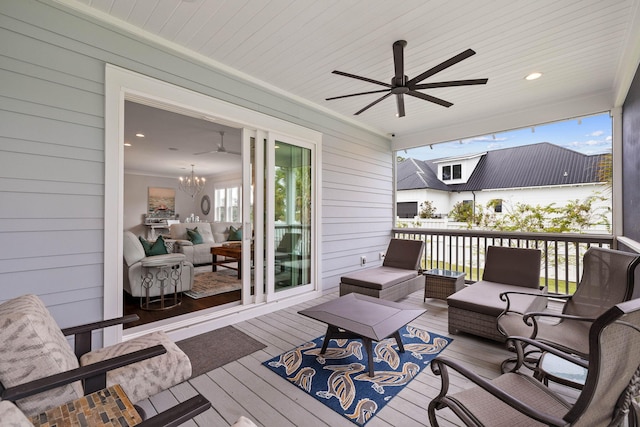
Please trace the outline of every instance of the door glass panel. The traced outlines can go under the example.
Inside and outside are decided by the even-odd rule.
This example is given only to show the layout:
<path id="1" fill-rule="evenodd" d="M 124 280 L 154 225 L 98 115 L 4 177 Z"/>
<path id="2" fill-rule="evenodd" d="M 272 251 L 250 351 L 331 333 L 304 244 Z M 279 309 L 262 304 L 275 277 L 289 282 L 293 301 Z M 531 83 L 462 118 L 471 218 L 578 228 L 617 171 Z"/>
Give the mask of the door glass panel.
<path id="1" fill-rule="evenodd" d="M 276 292 L 310 283 L 311 265 L 310 261 L 311 251 L 311 214 L 312 210 L 311 177 L 311 150 L 276 140 L 275 159 L 275 185 L 274 200 L 275 214 L 274 253 L 275 275 L 274 279 Z"/>

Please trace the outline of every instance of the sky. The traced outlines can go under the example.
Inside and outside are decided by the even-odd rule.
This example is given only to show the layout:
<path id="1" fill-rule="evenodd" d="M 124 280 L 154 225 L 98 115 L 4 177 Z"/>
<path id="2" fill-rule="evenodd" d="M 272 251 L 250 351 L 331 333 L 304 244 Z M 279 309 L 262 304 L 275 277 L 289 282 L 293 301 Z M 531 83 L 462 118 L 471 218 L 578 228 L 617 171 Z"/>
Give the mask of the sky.
<path id="1" fill-rule="evenodd" d="M 437 144 L 433 144 L 433 150 L 428 146 L 398 151 L 398 155 L 407 158 L 414 158 L 420 160 L 427 160 L 464 155 L 511 147 L 547 142 L 588 155 L 606 153 L 611 151 L 612 143 L 612 122 L 608 112 L 602 114 L 548 124 L 535 126 L 533 133 L 531 127 L 456 141 Z"/>

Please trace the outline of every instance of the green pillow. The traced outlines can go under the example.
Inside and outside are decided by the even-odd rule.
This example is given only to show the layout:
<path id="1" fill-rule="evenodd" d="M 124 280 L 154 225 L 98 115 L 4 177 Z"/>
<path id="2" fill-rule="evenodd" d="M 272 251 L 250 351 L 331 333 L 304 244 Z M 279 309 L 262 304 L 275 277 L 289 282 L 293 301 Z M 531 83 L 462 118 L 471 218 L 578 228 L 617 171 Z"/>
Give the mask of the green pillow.
<path id="1" fill-rule="evenodd" d="M 139 239 L 144 249 L 146 256 L 152 256 L 159 255 L 168 254 L 168 252 L 164 240 L 162 236 L 158 236 L 157 240 L 153 244 L 145 239 L 139 235 Z"/>
<path id="2" fill-rule="evenodd" d="M 192 230 L 187 228 L 187 232 L 188 238 L 193 244 L 199 244 L 203 243 L 203 239 L 200 233 L 199 232 L 197 226 L 196 228 Z"/>
<path id="3" fill-rule="evenodd" d="M 242 239 L 242 227 L 241 227 L 237 229 L 233 226 L 229 226 L 229 235 L 227 240 L 230 241 L 241 241 Z"/>

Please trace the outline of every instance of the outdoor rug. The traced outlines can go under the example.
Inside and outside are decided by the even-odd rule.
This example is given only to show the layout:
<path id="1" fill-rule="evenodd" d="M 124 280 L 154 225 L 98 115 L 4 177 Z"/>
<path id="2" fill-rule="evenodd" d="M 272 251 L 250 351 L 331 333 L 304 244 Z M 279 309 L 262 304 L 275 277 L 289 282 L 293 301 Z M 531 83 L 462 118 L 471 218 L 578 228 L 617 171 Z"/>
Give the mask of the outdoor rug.
<path id="1" fill-rule="evenodd" d="M 234 270 L 227 269 L 216 272 L 210 272 L 194 275 L 194 282 L 191 290 L 184 292 L 184 294 L 194 299 L 202 298 L 236 290 L 241 289 L 242 283 L 237 277 L 237 272 Z"/>
<path id="2" fill-rule="evenodd" d="M 359 426 L 364 425 L 373 417 L 421 371 L 427 367 L 430 361 L 449 345 L 453 339 L 410 326 L 399 329 L 405 349 L 405 353 L 399 353 L 395 338 L 389 338 L 374 344 L 374 359 L 375 373 L 373 378 L 368 376 L 367 356 L 361 340 L 357 339 L 332 339 L 324 356 L 320 354 L 324 336 L 318 338 L 262 363 L 267 367 Z"/>
<path id="3" fill-rule="evenodd" d="M 262 342 L 258 341 L 232 326 L 228 326 L 219 329 L 176 342 L 179 348 L 185 352 L 191 361 L 192 367 L 192 378 L 196 377 L 252 353 L 260 350 L 266 347 Z"/>

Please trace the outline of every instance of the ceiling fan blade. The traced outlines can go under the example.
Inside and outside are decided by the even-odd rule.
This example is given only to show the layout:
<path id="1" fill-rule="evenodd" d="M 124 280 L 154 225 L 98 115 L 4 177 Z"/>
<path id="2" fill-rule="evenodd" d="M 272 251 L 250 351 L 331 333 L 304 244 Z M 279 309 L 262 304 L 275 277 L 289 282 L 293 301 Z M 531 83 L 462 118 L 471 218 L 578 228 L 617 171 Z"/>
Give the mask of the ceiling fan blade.
<path id="1" fill-rule="evenodd" d="M 358 115 L 378 103 L 385 99 L 391 95 L 391 92 L 389 92 L 366 106 L 354 114 L 354 115 Z"/>
<path id="2" fill-rule="evenodd" d="M 396 97 L 397 97 L 397 101 L 398 117 L 404 117 L 405 115 L 405 107 L 403 94 L 397 94 Z"/>
<path id="3" fill-rule="evenodd" d="M 407 42 L 403 40 L 400 40 L 393 43 L 393 54 L 395 73 L 395 85 L 402 85 L 404 82 L 404 59 L 403 54 L 404 48 L 407 44 Z"/>
<path id="4" fill-rule="evenodd" d="M 192 155 L 200 155 L 214 153 L 217 151 L 215 150 L 210 150 L 210 151 L 195 153 Z"/>
<path id="5" fill-rule="evenodd" d="M 467 58 L 477 53 L 471 49 L 468 49 L 463 52 L 457 55 L 428 70 L 408 81 L 406 85 L 410 86 L 414 85 L 431 76 L 445 69 L 450 67 Z"/>
<path id="6" fill-rule="evenodd" d="M 453 105 L 453 103 L 425 94 L 415 91 L 411 90 L 406 94 L 412 96 L 443 106 L 448 108 L 449 107 Z"/>
<path id="7" fill-rule="evenodd" d="M 356 96 L 369 94 L 380 93 L 389 91 L 389 89 L 382 89 L 380 90 L 363 92 L 346 95 L 327 98 L 326 99 L 327 101 L 332 100 L 350 97 Z"/>
<path id="8" fill-rule="evenodd" d="M 391 88 L 392 87 L 390 84 L 371 79 L 364 77 L 359 76 L 336 70 L 332 71 L 332 73 L 339 75 L 340 75 L 367 82 L 380 85 Z"/>
<path id="9" fill-rule="evenodd" d="M 474 79 L 464 80 L 450 81 L 430 83 L 422 84 L 418 84 L 410 88 L 413 90 L 418 90 L 434 88 L 449 87 L 459 86 L 474 85 L 481 85 L 487 83 L 488 79 L 484 78 L 485 79 Z"/>

